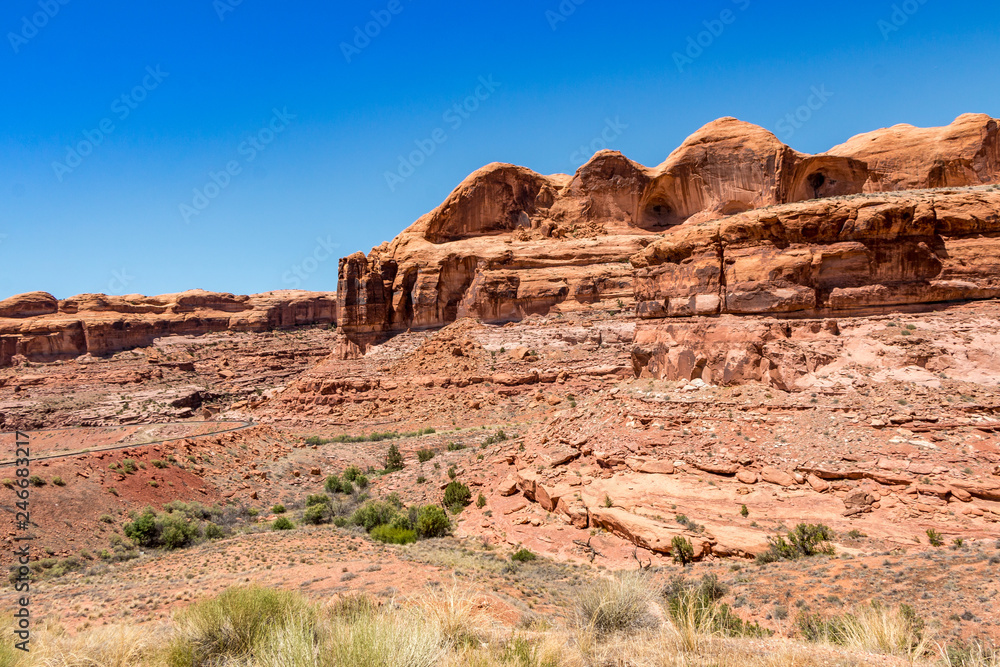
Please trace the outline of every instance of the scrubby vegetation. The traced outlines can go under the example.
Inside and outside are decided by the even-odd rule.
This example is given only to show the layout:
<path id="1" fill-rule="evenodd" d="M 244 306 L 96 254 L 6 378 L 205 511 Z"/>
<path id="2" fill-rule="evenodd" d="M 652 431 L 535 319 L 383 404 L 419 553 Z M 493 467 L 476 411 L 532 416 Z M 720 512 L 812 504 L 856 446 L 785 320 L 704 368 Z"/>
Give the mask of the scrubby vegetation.
<path id="1" fill-rule="evenodd" d="M 784 560 L 791 560 L 818 555 L 833 555 L 835 551 L 833 546 L 830 542 L 834 537 L 833 531 L 828 527 L 822 524 L 799 524 L 796 528 L 789 532 L 787 540 L 780 536 L 769 538 L 770 546 L 768 551 L 757 555 L 757 563 L 769 563 Z"/>
<path id="2" fill-rule="evenodd" d="M 382 432 L 376 432 L 354 436 L 344 434 L 336 436 L 332 438 L 324 438 L 317 436 L 308 437 L 305 442 L 310 445 L 324 445 L 334 443 L 350 443 L 379 442 L 389 440 L 416 437 L 433 434 L 437 431 L 433 428 L 426 428 L 410 432 L 398 432 L 394 431 Z"/>
<path id="3" fill-rule="evenodd" d="M 248 516 L 244 508 L 236 506 L 214 506 L 208 507 L 196 502 L 188 503 L 175 501 L 165 505 L 162 511 L 158 512 L 149 506 L 141 514 L 133 514 L 131 521 L 124 524 L 123 529 L 126 536 L 136 545 L 148 548 L 157 548 L 176 549 L 186 547 L 203 539 L 218 539 L 232 533 L 235 526 L 244 522 Z"/>

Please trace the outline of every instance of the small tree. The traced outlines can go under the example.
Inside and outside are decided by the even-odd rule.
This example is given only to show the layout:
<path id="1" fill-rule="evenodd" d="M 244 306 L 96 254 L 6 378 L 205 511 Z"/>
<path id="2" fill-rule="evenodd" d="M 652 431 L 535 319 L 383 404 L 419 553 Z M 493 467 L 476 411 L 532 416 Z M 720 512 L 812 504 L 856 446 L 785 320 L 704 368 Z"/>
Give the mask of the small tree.
<path id="1" fill-rule="evenodd" d="M 385 470 L 388 472 L 398 471 L 403 469 L 404 465 L 403 458 L 396 444 L 394 443 L 390 445 L 387 453 L 385 463 Z"/>
<path id="2" fill-rule="evenodd" d="M 694 557 L 694 550 L 690 541 L 682 536 L 678 535 L 671 540 L 671 552 L 674 562 L 678 563 L 684 566 L 693 561 Z"/>

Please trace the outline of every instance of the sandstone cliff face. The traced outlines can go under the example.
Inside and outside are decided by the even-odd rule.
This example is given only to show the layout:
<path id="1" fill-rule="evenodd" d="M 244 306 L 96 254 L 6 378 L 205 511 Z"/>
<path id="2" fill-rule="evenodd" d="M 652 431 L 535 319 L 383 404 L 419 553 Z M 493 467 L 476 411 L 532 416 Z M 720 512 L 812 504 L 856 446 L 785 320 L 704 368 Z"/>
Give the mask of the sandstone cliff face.
<path id="1" fill-rule="evenodd" d="M 812 315 L 915 304 L 1000 297 L 1000 192 L 992 187 L 960 190 L 942 190 L 824 199 L 747 212 L 719 220 L 681 226 L 633 256 L 639 317 L 649 318 L 723 314 L 789 314 Z"/>
<path id="2" fill-rule="evenodd" d="M 250 296 L 238 296 L 194 290 L 177 294 L 148 297 L 133 295 L 119 297 L 100 294 L 86 294 L 59 301 L 47 293 L 33 293 L 12 297 L 0 303 L 0 366 L 8 366 L 18 354 L 30 361 L 44 362 L 72 358 L 88 353 L 102 355 L 151 344 L 157 338 L 170 335 L 196 335 L 220 331 L 256 331 L 314 324 L 336 323 L 336 295 L 332 293 L 315 293 L 295 291 L 279 291 Z"/>
<path id="3" fill-rule="evenodd" d="M 338 293 L 341 328 L 357 342 L 413 328 L 438 327 L 467 316 L 500 323 L 551 310 L 584 308 L 590 303 L 638 298 L 644 317 L 727 312 L 785 312 L 818 308 L 817 299 L 843 305 L 904 303 L 989 296 L 992 284 L 955 285 L 954 280 L 991 271 L 974 235 L 992 232 L 948 230 L 949 208 L 931 225 L 930 195 L 919 199 L 921 210 L 895 211 L 896 202 L 881 202 L 892 211 L 829 199 L 868 192 L 996 183 L 999 175 L 997 120 L 970 113 L 944 128 L 896 127 L 857 137 L 823 155 L 807 155 L 794 151 L 765 129 L 727 117 L 704 126 L 656 168 L 646 168 L 613 151 L 601 151 L 574 175 L 544 176 L 522 167 L 494 163 L 472 174 L 438 207 L 386 244 L 341 260 Z M 955 202 L 958 227 L 983 214 L 989 228 L 991 200 Z M 803 278 L 815 260 L 798 245 L 825 246 L 814 278 Z M 755 219 L 750 211 L 799 202 L 802 207 Z M 961 254 L 962 258 L 939 267 L 943 252 Z M 743 221 L 726 224 L 727 239 L 719 239 L 721 219 Z M 900 287 L 882 290 L 886 283 L 911 285 L 913 296 Z M 943 250 L 932 244 L 947 237 L 952 246 Z M 840 229 L 860 213 L 861 222 Z M 881 215 L 899 222 L 877 222 Z M 731 295 L 720 287 L 735 284 Z M 760 287 L 763 277 L 774 289 Z"/>

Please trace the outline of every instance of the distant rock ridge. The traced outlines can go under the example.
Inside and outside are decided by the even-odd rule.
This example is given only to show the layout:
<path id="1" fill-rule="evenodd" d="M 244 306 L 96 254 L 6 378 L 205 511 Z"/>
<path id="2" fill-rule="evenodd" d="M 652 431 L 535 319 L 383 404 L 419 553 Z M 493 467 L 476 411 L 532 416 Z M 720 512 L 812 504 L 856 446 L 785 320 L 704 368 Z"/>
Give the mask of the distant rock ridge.
<path id="1" fill-rule="evenodd" d="M 677 287 L 691 282 L 653 267 L 673 263 L 698 275 L 705 257 L 679 254 L 672 244 L 693 242 L 702 254 L 712 252 L 709 236 L 722 230 L 718 221 L 736 216 L 744 225 L 770 225 L 774 217 L 750 214 L 766 207 L 785 206 L 778 214 L 790 221 L 803 214 L 818 220 L 801 231 L 809 235 L 826 215 L 852 216 L 848 209 L 871 211 L 873 204 L 830 205 L 830 198 L 918 189 L 961 188 L 1000 183 L 1000 133 L 997 120 L 982 114 L 965 114 L 946 127 L 921 129 L 905 124 L 861 135 L 821 155 L 805 155 L 790 148 L 765 129 L 733 118 L 721 118 L 698 130 L 657 167 L 647 168 L 613 151 L 600 151 L 574 174 L 543 176 L 523 167 L 494 163 L 474 172 L 459 185 L 440 206 L 367 255 L 358 252 L 340 261 L 338 297 L 341 328 L 360 345 L 406 329 L 439 327 L 467 315 L 499 323 L 557 309 L 582 308 L 599 301 L 661 302 L 662 310 L 650 304 L 639 308 L 645 317 L 667 316 Z M 755 245 L 788 252 L 796 243 L 868 243 L 867 248 L 879 247 L 864 280 L 860 279 L 856 247 L 842 289 L 935 279 L 952 280 L 930 270 L 933 241 L 948 230 L 924 220 L 921 230 L 874 225 L 865 241 L 824 232 L 824 240 L 783 238 L 779 232 L 747 232 L 741 251 Z M 998 233 L 993 196 L 958 194 L 954 204 L 982 223 L 958 225 L 972 235 Z M 880 200 L 885 219 L 912 217 L 919 202 L 922 214 L 950 204 L 951 195 L 942 193 L 904 200 Z M 993 294 L 973 287 L 919 287 L 919 300 Z M 785 270 L 762 253 L 758 274 L 742 282 L 785 284 L 770 274 Z M 734 295 L 735 312 L 779 312 L 784 308 Z M 910 301 L 909 292 L 885 288 L 896 296 L 851 296 L 845 303 Z M 925 263 L 906 274 L 882 276 L 880 267 L 908 262 Z M 785 304 L 815 296 L 790 294 L 779 299 Z M 897 260 L 882 261 L 880 253 L 897 253 Z M 712 312 L 708 302 L 691 312 Z M 953 277 L 963 272 L 952 266 L 945 274 Z M 822 271 L 840 271 L 829 261 Z M 993 271 L 982 260 L 977 271 Z M 743 291 L 760 290 L 749 283 Z"/>
<path id="2" fill-rule="evenodd" d="M 156 338 L 172 335 L 194 335 L 222 331 L 263 331 L 304 325 L 336 323 L 336 294 L 331 292 L 277 291 L 247 296 L 193 290 L 181 293 L 149 297 L 139 295 L 111 296 L 100 294 L 84 294 L 60 301 L 44 291 L 15 296 L 0 302 L 0 366 L 10 366 L 18 355 L 28 361 L 47 362 L 73 358 L 86 354 L 102 355 L 152 344 Z"/>

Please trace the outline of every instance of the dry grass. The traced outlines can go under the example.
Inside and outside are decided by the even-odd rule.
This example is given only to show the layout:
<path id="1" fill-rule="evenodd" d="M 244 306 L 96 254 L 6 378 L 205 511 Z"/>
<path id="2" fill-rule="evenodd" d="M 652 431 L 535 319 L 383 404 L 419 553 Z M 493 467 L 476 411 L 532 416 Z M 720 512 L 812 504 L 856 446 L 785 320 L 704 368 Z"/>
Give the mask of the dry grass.
<path id="1" fill-rule="evenodd" d="M 577 610 L 581 626 L 600 634 L 606 634 L 620 632 L 633 632 L 644 628 L 655 627 L 662 615 L 657 613 L 655 588 L 647 576 L 638 571 L 620 572 L 615 576 L 601 581 L 581 594 L 578 601 Z"/>
<path id="2" fill-rule="evenodd" d="M 1000 667 L 998 654 L 976 645 L 959 653 L 941 646 L 939 659 L 928 654 L 925 635 L 908 611 L 871 604 L 837 620 L 837 645 L 822 641 L 810 643 L 782 638 L 720 636 L 718 617 L 704 607 L 704 596 L 664 610 L 650 581 L 641 573 L 629 572 L 602 581 L 580 599 L 580 622 L 574 626 L 524 632 L 503 626 L 483 611 L 481 594 L 454 585 L 450 589 L 379 607 L 372 599 L 354 595 L 319 606 L 297 594 L 263 589 L 234 589 L 178 613 L 172 626 L 133 628 L 118 626 L 89 630 L 71 637 L 57 627 L 39 628 L 30 656 L 16 662 L 17 657 L 0 652 L 0 666 L 26 667 L 421 667 L 469 665 L 475 667 L 838 667 L 926 665 L 945 667 Z"/>

